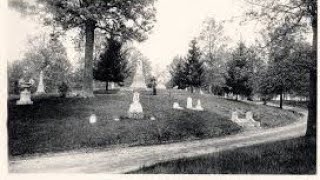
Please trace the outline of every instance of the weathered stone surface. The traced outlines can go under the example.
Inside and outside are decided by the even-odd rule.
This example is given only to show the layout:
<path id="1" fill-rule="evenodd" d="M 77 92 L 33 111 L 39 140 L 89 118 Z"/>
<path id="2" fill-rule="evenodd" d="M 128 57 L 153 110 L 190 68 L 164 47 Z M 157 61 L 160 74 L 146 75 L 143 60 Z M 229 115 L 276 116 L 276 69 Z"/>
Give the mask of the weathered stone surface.
<path id="1" fill-rule="evenodd" d="M 139 95 L 141 95 L 137 92 L 134 92 L 133 101 L 133 103 L 131 103 L 128 111 L 128 117 L 131 119 L 143 119 L 144 117 L 143 109 L 141 103 L 139 102 L 140 100 Z"/>

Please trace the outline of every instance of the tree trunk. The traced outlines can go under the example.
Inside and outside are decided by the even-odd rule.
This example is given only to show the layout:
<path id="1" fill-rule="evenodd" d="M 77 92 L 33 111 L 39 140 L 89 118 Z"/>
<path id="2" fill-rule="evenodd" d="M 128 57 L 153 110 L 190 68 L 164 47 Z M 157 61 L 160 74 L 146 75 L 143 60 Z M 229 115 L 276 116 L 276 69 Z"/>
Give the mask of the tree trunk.
<path id="1" fill-rule="evenodd" d="M 85 68 L 84 66 L 83 88 L 84 96 L 89 97 L 93 97 L 93 54 L 94 42 L 94 38 L 95 22 L 92 20 L 87 20 L 85 24 L 85 34 L 86 38 L 85 47 Z"/>
<path id="2" fill-rule="evenodd" d="M 106 84 L 105 89 L 107 93 L 108 91 L 108 81 L 106 81 Z"/>
<path id="3" fill-rule="evenodd" d="M 282 110 L 283 106 L 283 94 L 281 90 L 280 97 L 280 107 Z"/>
<path id="4" fill-rule="evenodd" d="M 315 16 L 312 22 L 313 37 L 312 52 L 312 61 L 313 63 L 310 69 L 310 73 L 309 92 L 309 97 L 308 112 L 308 116 L 307 127 L 306 136 L 312 137 L 316 138 L 316 133 L 317 121 L 316 123 L 317 115 L 317 19 Z"/>

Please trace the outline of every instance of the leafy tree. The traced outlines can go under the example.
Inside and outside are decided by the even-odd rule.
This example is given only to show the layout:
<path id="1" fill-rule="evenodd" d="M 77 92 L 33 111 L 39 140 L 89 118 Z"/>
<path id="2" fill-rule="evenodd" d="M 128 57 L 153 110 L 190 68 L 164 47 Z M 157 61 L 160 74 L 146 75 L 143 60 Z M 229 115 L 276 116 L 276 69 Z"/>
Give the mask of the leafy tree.
<path id="1" fill-rule="evenodd" d="M 248 79 L 249 81 L 248 54 L 247 56 L 248 51 L 244 44 L 240 42 L 239 46 L 233 54 L 233 59 L 227 62 L 227 75 L 225 76 L 226 82 L 227 87 L 231 87 L 231 91 L 236 95 L 242 95 L 247 96 L 251 95 L 252 89 L 249 84 Z"/>
<path id="2" fill-rule="evenodd" d="M 190 44 L 190 48 L 187 55 L 185 64 L 184 69 L 184 71 L 186 79 L 186 85 L 191 87 L 191 92 L 193 92 L 193 87 L 202 87 L 200 86 L 204 85 L 204 79 L 205 71 L 203 65 L 203 61 L 201 61 L 201 54 L 200 49 L 197 45 L 197 41 L 195 40 L 196 39 L 192 40 Z"/>
<path id="3" fill-rule="evenodd" d="M 186 87 L 186 82 L 185 67 L 185 60 L 181 57 L 176 56 L 173 60 L 170 66 L 169 67 L 169 71 L 171 75 L 171 77 L 172 87 L 176 86 L 179 88 L 177 89 L 182 89 Z"/>
<path id="4" fill-rule="evenodd" d="M 126 77 L 127 79 L 129 69 L 128 68 L 128 62 L 125 58 L 121 51 L 122 44 L 116 40 L 114 39 L 109 39 L 108 41 L 108 45 L 104 52 L 102 53 L 97 61 L 97 65 L 94 69 L 94 77 L 96 80 L 105 81 L 106 83 L 106 92 L 108 89 L 108 82 L 110 81 L 119 83 L 124 81 Z"/>
<path id="5" fill-rule="evenodd" d="M 249 86 L 252 90 L 251 95 L 255 95 L 255 94 L 259 93 L 259 81 L 262 80 L 262 81 L 265 79 L 261 79 L 260 75 L 262 75 L 263 74 L 266 67 L 266 63 L 262 60 L 262 56 L 258 53 L 259 51 L 257 47 L 251 46 L 253 47 L 249 47 L 246 55 L 247 59 L 247 64 L 246 62 L 248 77 L 248 88 Z"/>
<path id="6" fill-rule="evenodd" d="M 316 137 L 316 131 L 317 109 L 317 0 L 300 0 L 278 1 L 252 0 L 246 0 L 250 5 L 254 6 L 251 11 L 247 13 L 249 17 L 253 17 L 255 19 L 260 18 L 258 19 L 267 25 L 267 29 L 271 29 L 274 27 L 278 27 L 280 23 L 278 22 L 287 22 L 289 25 L 286 30 L 277 35 L 282 36 L 286 35 L 288 31 L 295 27 L 308 27 L 312 29 L 313 36 L 311 57 L 312 62 L 308 68 L 310 81 L 309 86 L 309 96 L 308 115 L 307 136 Z"/>
<path id="7" fill-rule="evenodd" d="M 60 84 L 66 79 L 71 67 L 70 63 L 68 62 L 66 50 L 62 43 L 61 43 L 59 39 L 48 39 L 45 35 L 41 35 L 30 39 L 29 38 L 28 49 L 23 58 L 14 62 L 9 67 L 8 71 L 9 81 L 12 82 L 16 81 L 23 77 L 27 79 L 31 78 L 38 82 L 40 70 L 44 72 L 44 80 L 46 87 L 46 92 L 55 92 Z"/>
<path id="8" fill-rule="evenodd" d="M 40 12 L 45 12 L 43 19 L 46 24 L 58 26 L 66 30 L 74 28 L 80 28 L 85 38 L 85 65 L 83 85 L 83 90 L 87 95 L 85 96 L 93 96 L 93 58 L 95 29 L 108 35 L 112 34 L 118 36 L 122 41 L 133 40 L 143 41 L 147 38 L 147 34 L 153 27 L 153 23 L 155 19 L 155 9 L 153 5 L 154 1 L 152 0 L 139 0 L 127 1 L 111 0 L 107 1 L 101 0 L 69 0 L 37 0 L 36 4 L 21 0 L 10 0 L 8 5 L 22 11 L 25 13 L 31 12 L 34 14 L 42 14 Z M 31 9 L 31 11 L 27 11 L 27 9 Z"/>
<path id="9" fill-rule="evenodd" d="M 209 87 L 209 91 L 215 91 L 215 93 L 221 92 L 222 87 L 225 86 L 225 81 L 224 76 L 226 68 L 225 67 L 226 63 L 225 60 L 228 56 L 226 50 L 226 44 L 225 44 L 228 39 L 223 33 L 223 27 L 222 23 L 218 23 L 214 18 L 207 18 L 203 24 L 203 28 L 199 37 L 199 41 L 201 46 L 201 51 L 203 55 L 203 60 L 206 66 L 206 71 L 205 75 L 206 83 Z"/>

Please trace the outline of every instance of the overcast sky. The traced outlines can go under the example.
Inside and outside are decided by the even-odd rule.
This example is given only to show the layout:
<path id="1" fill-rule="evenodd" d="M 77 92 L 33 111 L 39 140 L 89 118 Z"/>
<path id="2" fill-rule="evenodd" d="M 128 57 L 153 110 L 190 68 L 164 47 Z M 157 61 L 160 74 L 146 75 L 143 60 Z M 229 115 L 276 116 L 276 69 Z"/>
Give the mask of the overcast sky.
<path id="1" fill-rule="evenodd" d="M 148 40 L 140 44 L 135 44 L 138 48 L 145 56 L 149 58 L 152 63 L 153 67 L 164 68 L 170 63 L 175 55 L 183 55 L 187 52 L 189 43 L 192 38 L 199 35 L 202 22 L 208 17 L 214 17 L 217 21 L 228 20 L 241 15 L 246 7 L 240 0 L 160 0 L 156 3 L 157 13 L 157 22 L 154 29 Z M 41 24 L 37 24 L 34 20 L 28 20 L 22 17 L 17 13 L 11 10 L 6 13 L 7 17 L 8 31 L 10 34 L 10 39 L 7 39 L 7 55 L 9 62 L 22 56 L 26 49 L 26 41 L 28 36 L 31 36 L 46 30 Z M 255 24 L 244 25 L 240 27 L 237 21 L 231 22 L 229 21 L 225 26 L 226 34 L 231 38 L 230 45 L 240 41 L 240 30 L 244 41 L 249 44 L 253 42 L 257 30 L 258 30 Z M 69 55 L 73 53 L 71 45 L 67 43 Z"/>

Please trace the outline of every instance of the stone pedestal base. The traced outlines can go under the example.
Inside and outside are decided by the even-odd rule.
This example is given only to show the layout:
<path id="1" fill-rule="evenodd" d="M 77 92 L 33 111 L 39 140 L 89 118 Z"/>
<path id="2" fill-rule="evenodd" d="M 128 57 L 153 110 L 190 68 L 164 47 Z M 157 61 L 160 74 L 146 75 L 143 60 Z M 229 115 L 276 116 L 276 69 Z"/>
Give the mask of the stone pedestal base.
<path id="1" fill-rule="evenodd" d="M 26 89 L 24 90 L 20 93 L 20 99 L 15 103 L 18 105 L 32 105 L 33 103 L 33 101 L 31 99 L 31 92 L 30 92 Z"/>
<path id="2" fill-rule="evenodd" d="M 144 117 L 143 110 L 141 104 L 138 102 L 133 102 L 130 106 L 128 112 L 128 117 L 131 119 L 143 119 Z"/>

